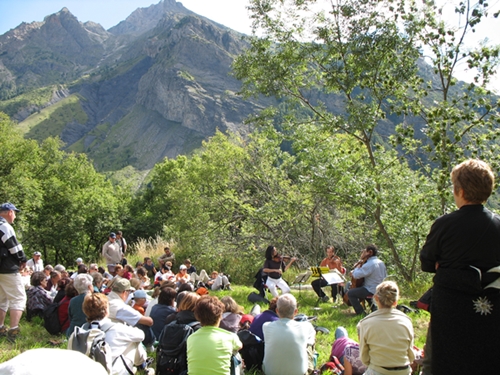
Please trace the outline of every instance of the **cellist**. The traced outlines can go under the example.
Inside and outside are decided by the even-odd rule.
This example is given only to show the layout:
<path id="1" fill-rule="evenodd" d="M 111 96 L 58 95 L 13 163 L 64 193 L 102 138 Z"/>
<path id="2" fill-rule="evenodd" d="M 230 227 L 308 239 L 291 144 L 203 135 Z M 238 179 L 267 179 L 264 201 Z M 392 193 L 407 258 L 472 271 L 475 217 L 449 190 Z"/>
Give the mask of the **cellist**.
<path id="1" fill-rule="evenodd" d="M 361 305 L 360 300 L 364 300 L 368 296 L 374 294 L 378 285 L 386 278 L 387 274 L 385 265 L 377 256 L 378 250 L 375 245 L 369 245 L 364 249 L 361 257 L 365 262 L 351 271 L 351 276 L 356 279 L 364 278 L 364 282 L 363 286 L 350 289 L 347 293 L 348 298 L 355 311 L 356 315 L 360 315 L 365 313 Z"/>

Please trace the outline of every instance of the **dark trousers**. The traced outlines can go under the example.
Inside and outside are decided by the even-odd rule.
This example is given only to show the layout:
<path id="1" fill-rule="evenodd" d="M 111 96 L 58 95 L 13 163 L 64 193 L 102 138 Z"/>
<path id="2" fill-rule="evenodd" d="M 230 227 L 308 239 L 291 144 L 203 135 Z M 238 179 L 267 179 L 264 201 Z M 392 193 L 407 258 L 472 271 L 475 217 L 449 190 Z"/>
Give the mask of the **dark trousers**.
<path id="1" fill-rule="evenodd" d="M 319 279 L 314 280 L 311 284 L 318 297 L 322 298 L 327 295 L 323 292 L 322 288 L 328 285 L 327 281 L 322 278 L 317 278 Z M 331 291 L 333 300 L 335 301 L 337 295 L 340 288 L 339 284 L 331 284 Z"/>
<path id="2" fill-rule="evenodd" d="M 363 287 L 359 287 L 359 288 L 350 289 L 348 292 L 348 296 L 349 300 L 355 311 L 358 315 L 363 313 L 364 311 L 362 306 L 361 305 L 360 300 L 366 299 L 367 296 L 371 295 L 371 294 L 367 289 Z"/>
<path id="3" fill-rule="evenodd" d="M 136 323 L 136 327 L 140 329 L 145 333 L 145 337 L 142 343 L 147 347 L 151 345 L 155 342 L 156 338 L 151 328 L 152 327 L 147 326 L 143 324 L 138 323 L 137 325 Z"/>

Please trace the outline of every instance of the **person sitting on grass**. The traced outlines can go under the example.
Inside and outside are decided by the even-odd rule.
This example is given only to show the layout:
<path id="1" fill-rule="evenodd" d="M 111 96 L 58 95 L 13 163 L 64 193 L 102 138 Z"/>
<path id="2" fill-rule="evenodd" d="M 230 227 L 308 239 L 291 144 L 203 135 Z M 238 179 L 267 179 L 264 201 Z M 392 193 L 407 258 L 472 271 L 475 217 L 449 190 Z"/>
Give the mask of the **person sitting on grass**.
<path id="1" fill-rule="evenodd" d="M 32 286 L 27 292 L 27 321 L 31 321 L 34 316 L 38 316 L 43 317 L 43 313 L 44 309 L 52 303 L 53 299 L 50 294 L 45 288 L 47 284 L 47 279 L 45 275 L 42 271 L 37 271 L 32 274 L 30 282 Z"/>
<path id="2" fill-rule="evenodd" d="M 175 301 L 177 294 L 174 288 L 168 287 L 162 287 L 159 295 L 157 304 L 152 308 L 150 316 L 153 320 L 153 324 L 152 329 L 157 339 L 160 337 L 160 334 L 165 324 L 166 318 L 171 314 L 176 312 L 175 305 Z"/>
<path id="3" fill-rule="evenodd" d="M 277 305 L 278 297 L 273 297 L 269 303 L 269 308 L 263 312 L 255 316 L 255 318 L 250 326 L 249 331 L 257 336 L 263 340 L 264 336 L 263 335 L 262 327 L 264 323 L 269 322 L 275 321 L 279 319 L 278 315 L 276 313 L 276 309 Z"/>
<path id="4" fill-rule="evenodd" d="M 355 341 L 349 338 L 347 330 L 343 327 L 338 327 L 335 332 L 335 340 L 333 344 L 330 358 L 333 362 L 333 357 L 337 357 L 340 362 L 345 368 L 344 375 L 362 375 L 366 370 L 366 366 L 361 361 L 359 349 L 359 344 Z"/>
<path id="5" fill-rule="evenodd" d="M 105 341 L 110 345 L 113 366 L 112 369 L 112 374 L 121 375 L 129 375 L 127 368 L 132 369 L 136 367 L 145 374 L 153 374 L 155 373 L 146 367 L 153 361 L 148 360 L 146 351 L 144 347 L 141 343 L 144 339 L 144 332 L 137 328 L 121 323 L 112 323 L 109 317 L 109 305 L 107 296 L 100 293 L 87 294 L 83 303 L 83 309 L 90 327 L 102 327 L 105 325 L 112 325 L 105 333 Z"/>
<path id="6" fill-rule="evenodd" d="M 143 315 L 145 315 L 145 310 L 147 299 L 147 295 L 145 291 L 143 290 L 136 290 L 133 295 L 133 303 L 132 307 Z"/>
<path id="7" fill-rule="evenodd" d="M 233 298 L 229 296 L 225 296 L 221 298 L 221 300 L 225 307 L 222 319 L 219 326 L 224 329 L 231 332 L 236 333 L 238 332 L 240 327 L 239 324 L 243 314 L 244 310 L 243 306 L 239 306 Z"/>
<path id="8" fill-rule="evenodd" d="M 72 334 L 76 326 L 81 327 L 86 321 L 86 317 L 83 311 L 82 307 L 84 299 L 86 294 L 92 293 L 93 289 L 93 277 L 86 273 L 78 275 L 73 281 L 73 285 L 80 295 L 72 298 L 69 303 L 68 311 L 70 323 L 69 327 L 66 333 L 68 337 Z"/>
<path id="9" fill-rule="evenodd" d="M 219 375 L 230 375 L 231 361 L 232 354 L 242 348 L 242 344 L 237 335 L 220 328 L 219 325 L 225 308 L 223 303 L 216 296 L 204 295 L 197 301 L 194 311 L 195 318 L 200 322 L 202 327 L 197 331 L 188 337 L 187 344 L 188 371 L 189 375 L 204 375 L 208 374 Z"/>
<path id="10" fill-rule="evenodd" d="M 370 314 L 359 322 L 358 327 L 358 331 L 360 342 L 361 361 L 368 367 L 365 373 L 367 375 L 389 374 L 402 375 L 410 375 L 412 370 L 410 366 L 413 362 L 415 358 L 415 354 L 413 350 L 413 345 L 414 333 L 411 319 L 402 312 L 395 308 L 397 304 L 399 295 L 399 290 L 395 282 L 389 281 L 385 281 L 377 286 L 374 298 L 378 306 L 378 310 Z"/>
<path id="11" fill-rule="evenodd" d="M 280 319 L 263 325 L 263 331 L 265 346 L 265 350 L 263 364 L 263 370 L 266 375 L 279 375 L 283 374 L 292 375 L 303 375 L 311 372 L 314 368 L 313 360 L 315 340 L 315 330 L 311 323 L 307 321 L 303 322 L 295 321 L 294 318 L 298 311 L 296 298 L 291 294 L 287 293 L 279 296 L 277 303 L 277 313 Z"/>

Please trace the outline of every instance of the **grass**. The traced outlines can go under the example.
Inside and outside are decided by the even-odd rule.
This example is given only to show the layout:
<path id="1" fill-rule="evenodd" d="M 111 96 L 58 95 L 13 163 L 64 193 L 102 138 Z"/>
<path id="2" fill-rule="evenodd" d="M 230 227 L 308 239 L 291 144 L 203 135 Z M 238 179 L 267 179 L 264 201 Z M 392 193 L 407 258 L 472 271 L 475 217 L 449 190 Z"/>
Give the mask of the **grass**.
<path id="1" fill-rule="evenodd" d="M 316 350 L 319 354 L 318 365 L 322 364 L 328 360 L 334 338 L 335 329 L 339 326 L 345 327 L 352 338 L 357 339 L 356 326 L 360 318 L 352 315 L 353 309 L 342 304 L 320 303 L 315 310 L 317 298 L 313 290 L 292 290 L 299 303 L 299 313 L 303 313 L 309 316 L 318 316 L 315 324 L 328 328 L 331 332 L 327 334 L 318 333 L 316 339 Z M 31 322 L 27 322 L 23 316 L 20 324 L 21 330 L 21 335 L 15 344 L 11 344 L 4 339 L 0 340 L 0 363 L 10 359 L 26 350 L 43 347 L 66 348 L 65 335 L 51 336 L 43 327 L 41 318 L 34 318 Z M 219 298 L 229 294 L 244 308 L 245 312 L 249 312 L 253 305 L 246 299 L 250 293 L 256 291 L 252 287 L 231 285 L 233 290 L 229 291 L 209 292 Z M 410 314 L 415 330 L 415 345 L 423 349 L 429 317 L 428 313 L 423 311 L 418 314 Z M 403 298 L 400 302 L 407 305 L 408 301 Z M 261 305 L 262 311 L 266 309 L 266 305 Z"/>

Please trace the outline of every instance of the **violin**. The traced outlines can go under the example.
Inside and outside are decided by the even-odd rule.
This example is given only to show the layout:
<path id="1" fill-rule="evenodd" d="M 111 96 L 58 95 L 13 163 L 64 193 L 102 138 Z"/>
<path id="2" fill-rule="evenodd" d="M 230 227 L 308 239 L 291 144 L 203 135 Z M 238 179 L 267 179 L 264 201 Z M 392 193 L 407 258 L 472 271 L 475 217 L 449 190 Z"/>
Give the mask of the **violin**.
<path id="1" fill-rule="evenodd" d="M 288 261 L 293 260 L 294 262 L 297 258 L 289 256 L 283 255 L 281 255 L 277 253 L 277 254 L 273 256 L 273 261 L 279 262 L 284 261 Z"/>
<path id="2" fill-rule="evenodd" d="M 352 269 L 360 268 L 366 263 L 369 258 L 369 255 L 363 255 L 365 252 L 364 249 L 362 255 L 358 261 L 353 265 Z M 352 289 L 360 287 L 364 285 L 364 278 L 361 278 L 357 279 L 352 276 L 351 277 L 351 284 L 350 289 Z M 351 306 L 351 304 L 348 297 L 348 293 L 345 293 L 343 297 L 343 301 L 347 306 Z"/>

